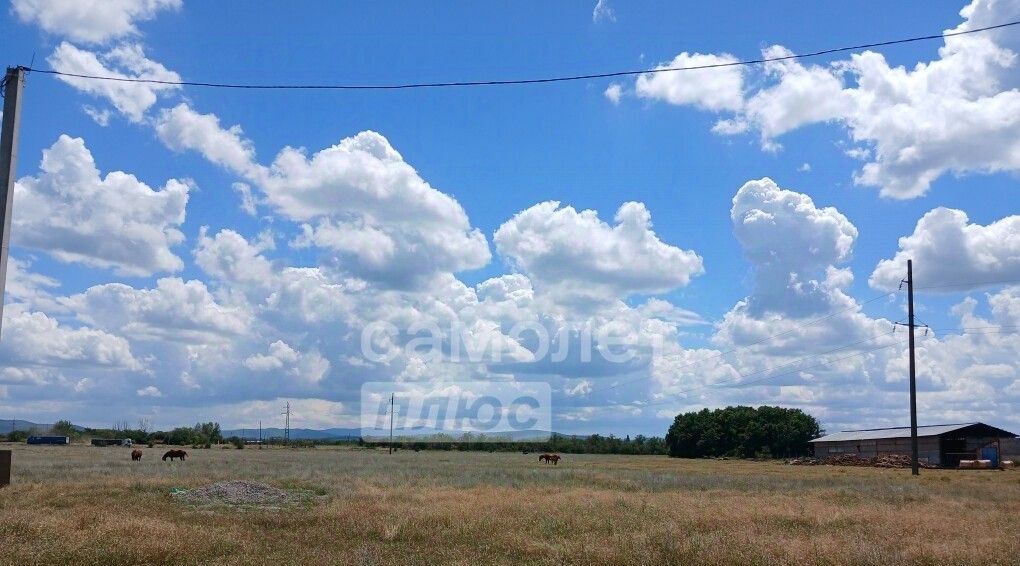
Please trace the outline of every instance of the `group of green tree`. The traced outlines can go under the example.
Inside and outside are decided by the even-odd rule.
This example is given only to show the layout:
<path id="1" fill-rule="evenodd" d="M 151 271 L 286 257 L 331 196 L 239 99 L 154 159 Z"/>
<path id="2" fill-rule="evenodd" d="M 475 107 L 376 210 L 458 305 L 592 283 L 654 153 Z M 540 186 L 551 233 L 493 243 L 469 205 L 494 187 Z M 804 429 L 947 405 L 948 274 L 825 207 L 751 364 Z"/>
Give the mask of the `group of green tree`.
<path id="1" fill-rule="evenodd" d="M 809 441 L 821 435 L 822 431 L 817 420 L 801 410 L 767 406 L 757 407 L 737 406 L 711 410 L 707 409 L 677 415 L 665 438 L 669 455 L 675 457 L 697 458 L 702 457 L 777 458 L 811 454 Z"/>

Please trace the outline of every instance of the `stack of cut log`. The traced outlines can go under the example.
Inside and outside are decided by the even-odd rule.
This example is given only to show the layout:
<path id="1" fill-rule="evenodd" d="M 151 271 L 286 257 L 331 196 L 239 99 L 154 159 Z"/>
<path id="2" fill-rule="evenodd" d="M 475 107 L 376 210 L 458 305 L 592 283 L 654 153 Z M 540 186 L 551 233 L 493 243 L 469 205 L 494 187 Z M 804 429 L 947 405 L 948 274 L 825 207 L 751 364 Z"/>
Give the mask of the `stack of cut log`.
<path id="1" fill-rule="evenodd" d="M 806 457 L 794 459 L 786 463 L 793 465 L 824 465 L 891 468 L 911 468 L 911 460 L 909 456 L 896 454 L 867 458 L 852 454 L 843 454 L 822 459 Z M 930 469 L 938 466 L 919 461 L 919 467 Z"/>

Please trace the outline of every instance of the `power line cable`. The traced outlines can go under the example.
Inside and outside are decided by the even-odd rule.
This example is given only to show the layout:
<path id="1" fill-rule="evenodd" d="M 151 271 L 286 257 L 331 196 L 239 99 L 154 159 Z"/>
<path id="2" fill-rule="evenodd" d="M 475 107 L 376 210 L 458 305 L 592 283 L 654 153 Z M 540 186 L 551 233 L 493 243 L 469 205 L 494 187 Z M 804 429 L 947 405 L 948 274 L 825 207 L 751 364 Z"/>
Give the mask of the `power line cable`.
<path id="1" fill-rule="evenodd" d="M 1020 328 L 1020 325 L 997 325 L 993 326 L 986 326 L 964 327 L 934 327 L 930 330 L 937 331 L 961 331 L 984 330 L 992 330 L 1015 329 Z"/>
<path id="2" fill-rule="evenodd" d="M 1011 284 L 1020 283 L 1020 279 L 1006 279 L 1002 280 L 978 281 L 961 282 L 926 286 L 914 286 L 915 291 L 920 290 L 938 289 L 960 287 L 968 287 L 972 286 L 976 287 L 987 286 L 1002 284 Z"/>
<path id="3" fill-rule="evenodd" d="M 1015 329 L 1004 328 L 1000 329 L 991 329 L 977 332 L 964 329 L 959 329 L 958 333 L 954 332 L 955 329 L 946 329 L 943 335 L 964 336 L 993 335 L 1000 334 L 1020 334 L 1020 329 Z"/>
<path id="4" fill-rule="evenodd" d="M 794 328 L 756 340 L 756 341 L 692 361 L 672 369 L 677 370 L 683 369 L 739 351 L 745 350 L 750 348 L 793 333 L 805 327 L 809 327 L 849 311 L 855 310 L 873 302 L 881 300 L 896 294 L 898 290 L 876 296 L 861 303 L 855 303 L 845 308 L 799 324 Z M 614 384 L 607 387 L 592 390 L 590 393 L 602 393 L 626 385 L 650 379 L 650 376 L 642 376 L 635 379 Z"/>
<path id="5" fill-rule="evenodd" d="M 749 380 L 736 382 L 732 387 L 738 387 L 780 377 L 791 375 L 807 370 L 825 366 L 844 360 L 901 345 L 901 342 L 895 342 L 890 344 L 879 346 L 833 360 L 828 360 L 806 367 L 799 367 L 790 371 L 773 375 L 767 375 Z M 677 395 L 709 388 L 717 388 L 720 383 L 727 383 L 733 380 L 726 380 L 673 392 L 670 395 Z M 762 370 L 745 374 L 741 377 L 753 375 L 760 373 L 773 371 L 791 364 L 788 363 Z M 645 403 L 639 407 L 659 405 L 674 402 L 674 399 L 651 403 Z M 889 333 L 876 336 L 864 341 L 869 341 L 893 334 Z M 861 342 L 857 342 L 829 352 L 848 348 Z M 1009 330 L 1002 333 L 1020 333 L 1020 330 Z M 827 354 L 823 353 L 803 358 L 803 359 Z M 972 333 L 976 334 L 988 334 L 986 333 Z"/>
<path id="6" fill-rule="evenodd" d="M 856 357 L 897 346 L 903 345 L 900 341 L 880 346 L 831 360 L 827 360 L 810 366 L 800 367 L 790 371 L 772 375 L 767 375 L 754 379 L 736 383 L 731 387 L 739 387 L 745 385 L 795 374 L 807 370 L 814 369 Z M 678 395 L 700 390 L 712 388 L 718 388 L 718 382 L 685 389 L 670 393 L 670 395 Z M 677 399 L 666 399 L 666 400 L 639 405 L 640 407 L 655 406 L 675 402 Z M 785 366 L 780 365 L 765 371 L 772 371 Z M 880 335 L 871 339 L 885 336 L 887 335 Z"/>
<path id="7" fill-rule="evenodd" d="M 273 90 L 277 89 L 300 90 L 394 90 L 428 88 L 492 86 L 539 84 L 607 78 L 752 65 L 816 57 L 845 52 L 924 41 L 984 32 L 1019 25 L 1019 20 L 986 27 L 849 46 L 821 50 L 807 53 L 684 67 L 664 67 L 648 69 L 523 79 L 378 84 L 246 84 L 191 81 L 175 81 L 155 79 L 101 76 L 23 67 L 27 71 L 75 78 L 135 83 L 216 88 Z"/>
<path id="8" fill-rule="evenodd" d="M 869 342 L 888 336 L 892 336 L 895 332 L 889 332 L 860 340 L 822 352 L 805 356 L 779 365 L 736 376 L 732 378 L 716 381 L 711 385 L 717 385 L 723 383 L 736 382 L 743 383 L 742 379 L 762 373 L 765 373 L 789 366 L 797 365 L 808 360 L 851 348 L 858 345 Z"/>
<path id="9" fill-rule="evenodd" d="M 894 335 L 895 331 L 880 334 L 850 343 L 819 353 L 804 356 L 800 358 L 774 366 L 742 374 L 700 386 L 675 392 L 676 395 L 710 387 L 717 387 L 722 384 L 737 382 L 733 386 L 738 386 L 748 383 L 753 383 L 763 380 L 799 372 L 863 354 L 897 345 L 900 342 L 894 342 L 890 344 L 856 353 L 850 356 L 824 362 L 813 366 L 799 367 L 787 373 L 742 381 L 749 377 L 764 373 L 769 373 L 787 367 L 800 364 L 809 360 L 841 351 L 872 341 Z M 651 378 L 645 377 L 639 380 L 635 380 L 629 383 Z M 591 391 L 589 394 L 603 391 Z"/>

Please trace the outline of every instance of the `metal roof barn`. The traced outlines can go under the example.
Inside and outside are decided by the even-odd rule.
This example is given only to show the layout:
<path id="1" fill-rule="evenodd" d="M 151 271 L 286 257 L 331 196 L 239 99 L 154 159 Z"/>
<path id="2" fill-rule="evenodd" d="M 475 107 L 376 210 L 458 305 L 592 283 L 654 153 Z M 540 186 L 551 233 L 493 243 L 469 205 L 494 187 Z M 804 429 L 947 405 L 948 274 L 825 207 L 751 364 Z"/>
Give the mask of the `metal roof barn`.
<path id="1" fill-rule="evenodd" d="M 970 423 L 918 426 L 919 460 L 944 467 L 958 467 L 960 460 L 979 459 L 991 459 L 998 466 L 1001 440 L 1017 437 L 1014 433 L 978 422 Z M 911 455 L 910 427 L 844 431 L 826 435 L 811 441 L 814 447 L 816 457 L 822 458 L 853 454 L 866 458 L 894 454 Z"/>

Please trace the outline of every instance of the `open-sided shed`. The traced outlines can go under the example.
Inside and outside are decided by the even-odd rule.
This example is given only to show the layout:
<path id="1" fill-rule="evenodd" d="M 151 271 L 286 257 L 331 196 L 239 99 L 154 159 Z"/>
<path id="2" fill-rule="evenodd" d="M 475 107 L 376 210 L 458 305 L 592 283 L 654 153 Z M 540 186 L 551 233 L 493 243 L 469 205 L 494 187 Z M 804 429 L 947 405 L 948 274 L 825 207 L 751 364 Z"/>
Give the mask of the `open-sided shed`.
<path id="1" fill-rule="evenodd" d="M 979 422 L 971 423 L 919 426 L 918 431 L 919 460 L 945 467 L 958 467 L 960 460 L 990 459 L 997 467 L 1001 450 L 1001 440 L 1015 438 L 1016 434 Z M 816 457 L 823 458 L 849 454 L 854 454 L 866 458 L 892 454 L 911 455 L 911 427 L 892 428 L 844 431 L 826 435 L 811 441 Z"/>

